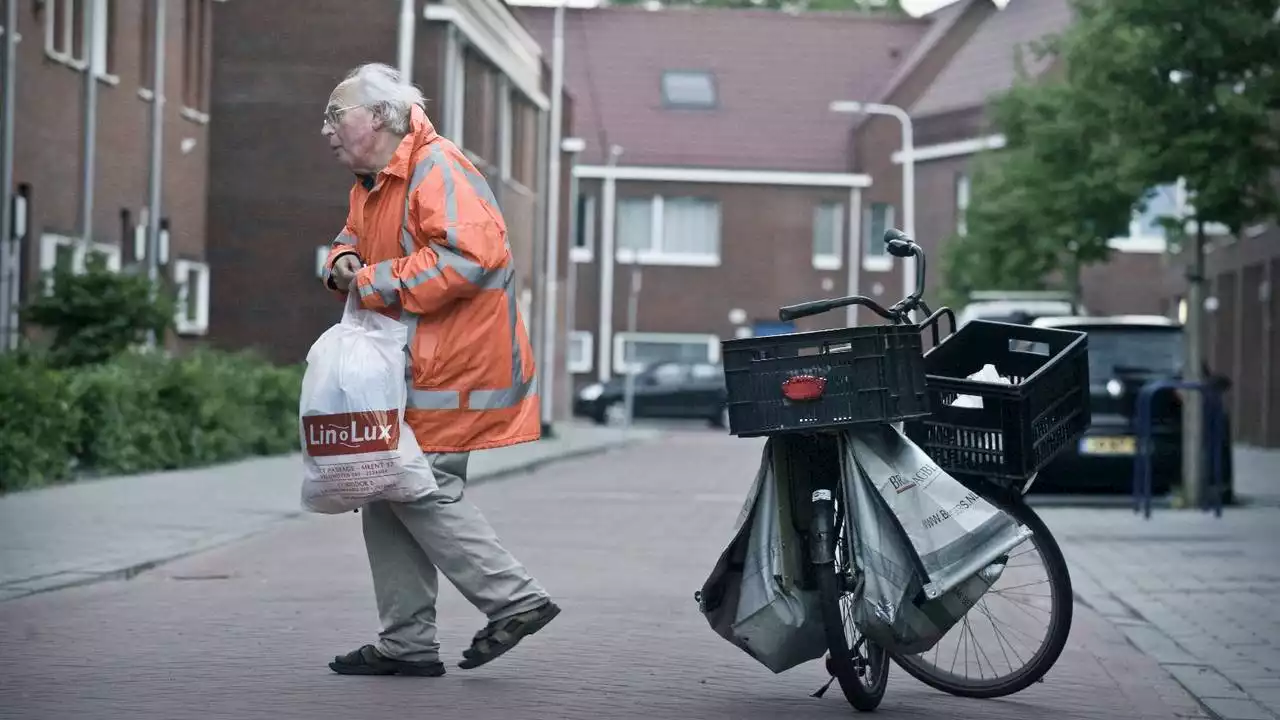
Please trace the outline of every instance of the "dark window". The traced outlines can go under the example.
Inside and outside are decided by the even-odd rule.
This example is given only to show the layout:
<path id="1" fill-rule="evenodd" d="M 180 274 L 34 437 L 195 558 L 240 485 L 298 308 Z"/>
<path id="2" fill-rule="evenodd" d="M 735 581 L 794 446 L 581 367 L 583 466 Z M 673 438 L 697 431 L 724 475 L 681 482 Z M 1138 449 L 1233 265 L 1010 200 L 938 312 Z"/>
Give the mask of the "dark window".
<path id="1" fill-rule="evenodd" d="M 212 0 L 187 0 L 184 29 L 183 86 L 183 103 L 185 107 L 202 112 L 207 111 L 209 72 L 211 45 Z"/>
<path id="2" fill-rule="evenodd" d="M 668 71 L 663 73 L 661 85 L 663 104 L 669 107 L 694 108 L 711 108 L 717 105 L 716 85 L 713 77 L 709 72 L 695 71 Z"/>

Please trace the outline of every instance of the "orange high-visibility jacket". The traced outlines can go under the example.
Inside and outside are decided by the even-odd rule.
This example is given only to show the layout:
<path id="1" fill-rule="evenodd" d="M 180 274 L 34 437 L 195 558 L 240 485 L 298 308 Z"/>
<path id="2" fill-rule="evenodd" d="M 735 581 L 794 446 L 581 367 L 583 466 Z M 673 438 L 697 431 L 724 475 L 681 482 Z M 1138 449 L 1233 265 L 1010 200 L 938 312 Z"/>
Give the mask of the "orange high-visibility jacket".
<path id="1" fill-rule="evenodd" d="M 409 328 L 409 386 L 405 417 L 424 452 L 459 452 L 505 446 L 540 438 L 540 414 L 533 353 L 517 304 L 514 263 L 503 218 L 486 180 L 455 144 L 438 135 L 422 108 L 413 106 L 410 132 L 401 142 L 387 167 L 372 178 L 362 178 L 351 188 L 349 214 L 343 231 L 334 239 L 325 267 L 325 282 L 330 288 L 334 260 L 347 253 L 356 253 L 364 263 L 355 280 L 362 306 L 400 319 Z"/>

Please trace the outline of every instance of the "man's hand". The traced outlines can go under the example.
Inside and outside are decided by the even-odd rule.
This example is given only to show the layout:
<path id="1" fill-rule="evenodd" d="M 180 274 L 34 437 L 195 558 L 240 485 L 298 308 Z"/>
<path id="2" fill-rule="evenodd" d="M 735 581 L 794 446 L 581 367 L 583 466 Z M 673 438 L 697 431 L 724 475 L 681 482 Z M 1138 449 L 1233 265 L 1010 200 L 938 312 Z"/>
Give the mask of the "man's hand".
<path id="1" fill-rule="evenodd" d="M 357 272 L 361 266 L 361 260 L 354 254 L 344 254 L 335 261 L 332 274 L 332 278 L 335 286 L 340 290 L 346 292 L 349 288 Z"/>

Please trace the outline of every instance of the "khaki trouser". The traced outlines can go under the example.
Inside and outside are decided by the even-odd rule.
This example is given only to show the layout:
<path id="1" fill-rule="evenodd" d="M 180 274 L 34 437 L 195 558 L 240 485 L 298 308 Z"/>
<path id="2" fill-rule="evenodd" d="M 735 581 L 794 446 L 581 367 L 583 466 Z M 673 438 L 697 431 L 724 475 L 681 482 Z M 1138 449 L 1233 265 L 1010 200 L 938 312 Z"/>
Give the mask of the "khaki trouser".
<path id="1" fill-rule="evenodd" d="M 544 602 L 548 594 L 500 543 L 497 535 L 475 505 L 463 495 L 469 453 L 427 454 L 440 490 L 414 503 L 373 502 L 362 508 L 363 530 L 382 627 L 376 649 L 385 656 L 410 661 L 435 661 L 440 655 L 436 636 L 436 605 L 439 569 L 474 606 L 494 622 L 529 610 Z"/>

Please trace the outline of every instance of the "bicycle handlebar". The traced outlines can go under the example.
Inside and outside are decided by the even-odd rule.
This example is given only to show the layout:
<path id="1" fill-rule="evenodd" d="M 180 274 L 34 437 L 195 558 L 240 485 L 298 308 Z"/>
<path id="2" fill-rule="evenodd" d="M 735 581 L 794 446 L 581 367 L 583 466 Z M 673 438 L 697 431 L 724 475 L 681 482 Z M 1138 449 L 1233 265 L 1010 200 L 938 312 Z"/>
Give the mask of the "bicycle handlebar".
<path id="1" fill-rule="evenodd" d="M 901 301 L 887 309 L 865 296 L 850 296 L 805 302 L 780 308 L 779 317 L 783 322 L 819 314 L 850 305 L 860 305 L 866 307 L 885 319 L 897 323 L 909 317 L 909 313 L 918 308 L 930 315 L 934 314 L 922 300 L 926 271 L 926 257 L 922 248 L 903 232 L 894 228 L 888 228 L 883 237 L 887 252 L 892 256 L 902 258 L 913 256 L 917 258 L 916 279 L 916 289 Z M 954 316 L 951 322 L 954 328 Z"/>

